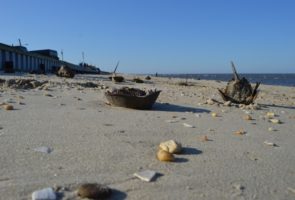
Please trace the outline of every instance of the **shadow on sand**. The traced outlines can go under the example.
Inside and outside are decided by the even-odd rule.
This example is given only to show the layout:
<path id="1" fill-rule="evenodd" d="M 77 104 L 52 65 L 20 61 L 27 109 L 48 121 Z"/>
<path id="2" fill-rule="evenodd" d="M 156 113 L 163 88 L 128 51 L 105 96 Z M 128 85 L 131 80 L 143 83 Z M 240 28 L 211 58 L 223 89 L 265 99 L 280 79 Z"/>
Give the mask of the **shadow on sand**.
<path id="1" fill-rule="evenodd" d="M 152 109 L 152 110 L 157 111 L 175 112 L 188 112 L 205 113 L 209 113 L 212 111 L 205 109 L 197 108 L 184 106 L 172 104 L 162 103 L 155 103 Z"/>
<path id="2" fill-rule="evenodd" d="M 197 155 L 203 153 L 202 151 L 195 148 L 189 147 L 183 147 L 182 150 L 181 154 L 186 155 Z"/>
<path id="3" fill-rule="evenodd" d="M 271 107 L 278 108 L 293 109 L 295 109 L 295 107 L 293 106 L 278 105 L 272 104 L 258 104 L 263 108 L 267 108 Z"/>

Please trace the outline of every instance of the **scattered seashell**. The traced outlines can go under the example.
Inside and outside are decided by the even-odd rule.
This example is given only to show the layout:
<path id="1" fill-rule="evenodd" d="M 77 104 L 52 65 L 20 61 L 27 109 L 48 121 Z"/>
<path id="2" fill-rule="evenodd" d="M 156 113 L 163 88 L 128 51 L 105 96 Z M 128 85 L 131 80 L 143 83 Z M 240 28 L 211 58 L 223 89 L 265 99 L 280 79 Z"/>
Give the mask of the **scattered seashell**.
<path id="1" fill-rule="evenodd" d="M 44 96 L 51 97 L 52 97 L 54 96 L 48 93 L 45 93 Z"/>
<path id="2" fill-rule="evenodd" d="M 180 153 L 182 149 L 182 145 L 179 143 L 173 140 L 170 140 L 160 143 L 159 148 L 163 150 L 173 154 L 176 153 Z"/>
<path id="3" fill-rule="evenodd" d="M 275 117 L 275 113 L 273 112 L 267 112 L 266 115 L 266 117 L 270 119 Z"/>
<path id="4" fill-rule="evenodd" d="M 7 104 L 2 107 L 6 110 L 13 110 L 15 108 L 11 105 Z"/>
<path id="5" fill-rule="evenodd" d="M 275 131 L 277 130 L 272 127 L 270 127 L 269 126 L 268 131 Z"/>
<path id="6" fill-rule="evenodd" d="M 208 137 L 205 135 L 201 137 L 201 141 L 204 142 L 209 141 Z"/>
<path id="7" fill-rule="evenodd" d="M 149 170 L 145 170 L 145 171 L 134 173 L 134 176 L 144 181 L 149 182 L 155 177 L 157 173 L 154 171 Z"/>
<path id="8" fill-rule="evenodd" d="M 166 120 L 167 123 L 175 123 L 179 121 L 177 119 L 173 119 L 171 120 Z"/>
<path id="9" fill-rule="evenodd" d="M 264 145 L 265 144 L 269 146 L 273 146 L 273 147 L 277 146 L 275 143 L 267 141 L 264 141 Z"/>
<path id="10" fill-rule="evenodd" d="M 218 117 L 218 114 L 214 112 L 212 112 L 211 115 L 213 117 Z"/>
<path id="11" fill-rule="evenodd" d="M 206 102 L 208 105 L 213 105 L 214 103 L 213 99 L 207 99 Z"/>
<path id="12" fill-rule="evenodd" d="M 100 185 L 102 184 L 91 183 L 87 183 L 82 185 L 78 188 L 77 194 L 82 198 L 97 199 L 101 199 L 106 198 L 110 196 L 112 192 L 111 189 L 106 186 Z"/>
<path id="13" fill-rule="evenodd" d="M 156 155 L 158 160 L 163 161 L 169 162 L 174 161 L 174 157 L 173 154 L 170 153 L 161 149 L 159 149 L 157 153 L 157 155 Z"/>
<path id="14" fill-rule="evenodd" d="M 226 101 L 225 103 L 224 101 L 224 106 L 231 106 L 232 102 L 231 104 L 231 101 Z"/>
<path id="15" fill-rule="evenodd" d="M 47 153 L 48 154 L 52 152 L 52 149 L 48 147 L 44 146 L 36 148 L 33 150 L 39 152 L 43 153 Z"/>
<path id="16" fill-rule="evenodd" d="M 183 123 L 183 126 L 190 128 L 194 128 L 194 126 L 186 123 Z"/>
<path id="17" fill-rule="evenodd" d="M 245 117 L 244 115 L 244 119 L 247 120 L 253 120 L 251 116 L 250 115 L 246 115 Z"/>
<path id="18" fill-rule="evenodd" d="M 247 133 L 244 131 L 243 130 L 243 129 L 241 129 L 237 131 L 233 134 L 237 135 L 241 135 L 239 136 L 244 135 Z"/>
<path id="19" fill-rule="evenodd" d="M 194 115 L 198 118 L 202 117 L 201 116 L 201 114 L 198 114 L 198 113 Z"/>
<path id="20" fill-rule="evenodd" d="M 282 122 L 278 119 L 270 119 L 269 121 L 275 124 L 280 124 Z"/>
<path id="21" fill-rule="evenodd" d="M 32 200 L 56 200 L 57 198 L 56 194 L 53 190 L 52 188 L 43 188 L 45 189 L 34 191 L 32 194 Z"/>

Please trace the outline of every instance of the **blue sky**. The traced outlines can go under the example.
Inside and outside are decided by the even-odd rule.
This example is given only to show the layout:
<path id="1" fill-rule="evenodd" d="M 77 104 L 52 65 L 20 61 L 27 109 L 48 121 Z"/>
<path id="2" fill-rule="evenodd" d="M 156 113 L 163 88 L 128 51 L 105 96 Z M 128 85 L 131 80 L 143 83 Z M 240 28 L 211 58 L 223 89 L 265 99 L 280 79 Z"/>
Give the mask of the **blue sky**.
<path id="1" fill-rule="evenodd" d="M 0 42 L 17 45 L 19 37 L 29 50 L 49 48 L 56 49 L 59 53 L 63 50 L 65 60 L 75 63 L 82 62 L 82 52 L 85 52 L 85 61 L 107 71 L 112 71 L 118 60 L 120 60 L 119 72 L 136 73 L 231 73 L 230 63 L 233 59 L 240 73 L 295 73 L 295 1 L 291 0 L 163 0 L 15 0 L 0 0 L 1 7 L 0 18 Z"/>

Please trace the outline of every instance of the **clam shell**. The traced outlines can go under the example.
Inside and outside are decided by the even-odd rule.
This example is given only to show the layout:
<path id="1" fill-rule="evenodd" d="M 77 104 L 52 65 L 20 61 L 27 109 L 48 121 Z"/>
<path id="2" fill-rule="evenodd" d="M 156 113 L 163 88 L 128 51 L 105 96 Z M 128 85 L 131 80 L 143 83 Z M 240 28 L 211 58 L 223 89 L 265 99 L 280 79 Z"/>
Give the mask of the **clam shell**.
<path id="1" fill-rule="evenodd" d="M 173 154 L 176 153 L 180 153 L 182 149 L 182 148 L 181 144 L 173 140 L 170 140 L 160 143 L 159 148 L 163 150 Z"/>
<path id="2" fill-rule="evenodd" d="M 111 190 L 111 189 L 106 186 L 100 185 L 102 184 L 92 183 L 88 183 L 81 185 L 78 189 L 77 193 L 80 197 L 84 198 L 95 199 L 100 199 L 105 198 L 110 196 L 112 191 Z"/>
<path id="3" fill-rule="evenodd" d="M 245 115 L 244 118 L 246 120 L 253 120 L 253 118 L 249 115 Z"/>
<path id="4" fill-rule="evenodd" d="M 217 113 L 213 112 L 211 114 L 212 117 L 217 117 L 219 115 Z"/>
<path id="5" fill-rule="evenodd" d="M 269 118 L 270 119 L 275 117 L 275 113 L 273 112 L 267 112 L 266 114 L 267 118 Z"/>
<path id="6" fill-rule="evenodd" d="M 159 149 L 157 153 L 157 155 L 156 155 L 158 160 L 163 161 L 169 162 L 174 161 L 174 157 L 173 154 L 170 153 L 161 149 Z"/>
<path id="7" fill-rule="evenodd" d="M 275 124 L 280 124 L 282 122 L 278 119 L 270 119 L 270 123 L 271 122 Z"/>
<path id="8" fill-rule="evenodd" d="M 11 105 L 7 104 L 2 107 L 6 110 L 13 110 L 15 108 Z"/>

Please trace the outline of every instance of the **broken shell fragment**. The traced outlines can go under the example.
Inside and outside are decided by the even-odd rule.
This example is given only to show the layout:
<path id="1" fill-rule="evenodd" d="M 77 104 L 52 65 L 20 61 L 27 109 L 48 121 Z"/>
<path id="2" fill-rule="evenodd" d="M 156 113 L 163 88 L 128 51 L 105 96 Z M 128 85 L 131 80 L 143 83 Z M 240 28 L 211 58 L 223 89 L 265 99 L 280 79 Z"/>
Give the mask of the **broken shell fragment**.
<path id="1" fill-rule="evenodd" d="M 238 135 L 245 135 L 247 133 L 242 129 L 241 129 L 237 131 L 233 134 Z"/>
<path id="2" fill-rule="evenodd" d="M 211 115 L 213 117 L 218 117 L 218 114 L 214 112 L 212 112 Z"/>
<path id="3" fill-rule="evenodd" d="M 182 148 L 181 144 L 173 140 L 168 140 L 170 141 L 167 141 L 160 143 L 159 148 L 163 150 L 173 154 L 176 153 L 180 153 L 182 149 Z"/>
<path id="4" fill-rule="evenodd" d="M 247 115 L 243 117 L 245 118 L 243 119 L 248 120 L 253 120 L 253 118 L 249 115 Z"/>
<path id="5" fill-rule="evenodd" d="M 275 143 L 267 141 L 264 141 L 264 145 L 265 144 L 269 146 L 273 146 L 273 147 L 277 146 Z"/>
<path id="6" fill-rule="evenodd" d="M 102 184 L 92 183 L 88 183 L 81 185 L 78 189 L 78 196 L 82 197 L 83 198 L 96 199 L 100 199 L 105 198 L 110 196 L 112 192 L 111 189 L 106 186 L 100 185 Z"/>
<path id="7" fill-rule="evenodd" d="M 205 135 L 201 137 L 201 141 L 204 142 L 209 141 L 208 137 Z"/>
<path id="8" fill-rule="evenodd" d="M 157 153 L 157 159 L 161 161 L 164 161 L 169 162 L 174 161 L 174 157 L 173 154 L 170 153 L 161 149 L 159 149 Z"/>
<path id="9" fill-rule="evenodd" d="M 270 119 L 270 123 L 271 122 L 275 124 L 280 124 L 282 122 L 278 119 Z"/>
<path id="10" fill-rule="evenodd" d="M 183 123 L 183 126 L 190 128 L 194 128 L 194 126 L 186 123 Z"/>
<path id="11" fill-rule="evenodd" d="M 15 108 L 11 105 L 7 104 L 3 106 L 5 110 L 13 110 Z"/>
<path id="12" fill-rule="evenodd" d="M 266 117 L 270 119 L 275 117 L 275 113 L 273 112 L 267 112 L 266 115 Z"/>

